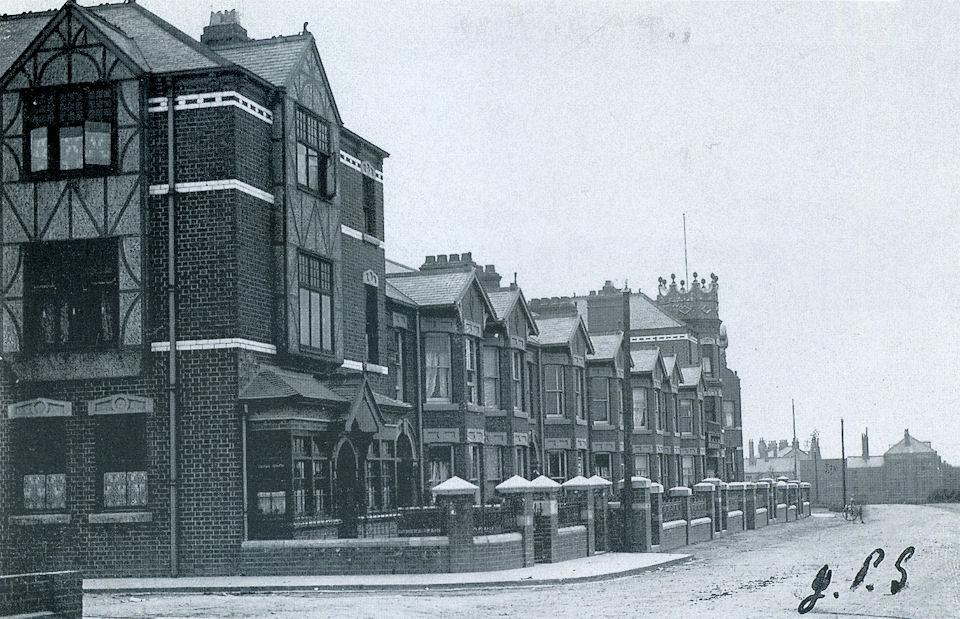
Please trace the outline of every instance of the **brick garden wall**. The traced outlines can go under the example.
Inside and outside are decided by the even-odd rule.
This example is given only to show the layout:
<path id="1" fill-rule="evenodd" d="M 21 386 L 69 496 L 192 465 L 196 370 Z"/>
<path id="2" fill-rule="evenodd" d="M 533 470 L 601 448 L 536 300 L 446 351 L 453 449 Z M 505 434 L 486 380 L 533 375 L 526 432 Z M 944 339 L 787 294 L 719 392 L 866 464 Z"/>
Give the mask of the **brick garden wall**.
<path id="1" fill-rule="evenodd" d="M 570 560 L 587 556 L 587 531 L 583 524 L 559 529 L 554 548 L 554 562 Z"/>
<path id="2" fill-rule="evenodd" d="M 51 612 L 65 619 L 82 618 L 83 606 L 82 579 L 79 572 L 71 571 L 6 575 L 0 575 L 0 615 L 23 615 L 40 612 Z"/>

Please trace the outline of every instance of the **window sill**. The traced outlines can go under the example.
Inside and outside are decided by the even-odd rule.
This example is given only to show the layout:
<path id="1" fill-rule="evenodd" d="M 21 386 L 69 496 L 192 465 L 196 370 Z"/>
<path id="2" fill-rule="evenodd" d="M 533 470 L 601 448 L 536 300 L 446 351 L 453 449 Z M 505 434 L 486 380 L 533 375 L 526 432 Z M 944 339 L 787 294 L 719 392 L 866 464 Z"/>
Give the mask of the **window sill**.
<path id="1" fill-rule="evenodd" d="M 487 409 L 483 406 L 478 404 L 470 403 L 466 403 L 466 410 L 469 412 L 480 413 L 484 413 Z"/>
<path id="2" fill-rule="evenodd" d="M 517 409 L 513 410 L 513 416 L 516 418 L 529 419 L 529 416 L 527 412 L 520 410 L 515 410 Z"/>
<path id="3" fill-rule="evenodd" d="M 65 525 L 70 523 L 72 517 L 67 513 L 46 513 L 44 514 L 32 514 L 9 516 L 8 523 L 14 525 L 32 526 L 33 525 Z"/>
<path id="4" fill-rule="evenodd" d="M 496 407 L 484 407 L 483 410 L 484 414 L 489 417 L 506 417 L 507 415 L 506 411 Z"/>
<path id="5" fill-rule="evenodd" d="M 550 425 L 571 425 L 571 420 L 562 416 L 549 416 L 545 418 L 545 424 Z"/>
<path id="6" fill-rule="evenodd" d="M 139 511 L 124 511 L 122 512 L 110 512 L 92 513 L 88 515 L 88 523 L 93 524 L 132 523 L 138 523 L 153 522 L 153 512 Z"/>
<path id="7" fill-rule="evenodd" d="M 587 420 L 582 418 L 577 418 L 576 420 L 576 424 L 582 426 L 586 426 L 587 424 Z"/>
<path id="8" fill-rule="evenodd" d="M 599 421 L 594 423 L 593 428 L 599 430 L 611 430 L 615 429 L 613 425 L 606 421 Z"/>

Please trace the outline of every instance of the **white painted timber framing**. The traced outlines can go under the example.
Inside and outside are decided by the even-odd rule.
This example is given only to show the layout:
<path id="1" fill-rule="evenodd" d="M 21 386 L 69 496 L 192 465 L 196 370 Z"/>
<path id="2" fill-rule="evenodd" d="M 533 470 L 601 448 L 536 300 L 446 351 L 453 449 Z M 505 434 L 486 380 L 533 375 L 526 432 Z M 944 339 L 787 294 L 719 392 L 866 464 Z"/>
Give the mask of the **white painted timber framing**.
<path id="1" fill-rule="evenodd" d="M 202 93 L 176 96 L 174 110 L 184 110 L 231 106 L 238 108 L 269 124 L 273 124 L 273 114 L 268 109 L 235 91 L 224 91 L 220 92 Z M 153 113 L 166 112 L 168 108 L 168 99 L 164 97 L 156 97 L 148 99 L 148 111 Z"/>
<path id="2" fill-rule="evenodd" d="M 275 345 L 241 338 L 224 338 L 220 339 L 192 340 L 178 340 L 176 347 L 177 351 L 195 350 L 240 349 L 274 355 L 278 352 Z M 161 342 L 152 342 L 151 347 L 151 352 L 166 352 L 170 350 L 170 344 L 168 340 Z"/>
<path id="3" fill-rule="evenodd" d="M 176 183 L 175 187 L 177 193 L 190 193 L 210 191 L 236 190 L 272 204 L 274 200 L 273 194 L 264 191 L 237 179 L 223 179 L 218 180 Z M 149 195 L 164 195 L 169 193 L 169 184 L 149 185 Z"/>

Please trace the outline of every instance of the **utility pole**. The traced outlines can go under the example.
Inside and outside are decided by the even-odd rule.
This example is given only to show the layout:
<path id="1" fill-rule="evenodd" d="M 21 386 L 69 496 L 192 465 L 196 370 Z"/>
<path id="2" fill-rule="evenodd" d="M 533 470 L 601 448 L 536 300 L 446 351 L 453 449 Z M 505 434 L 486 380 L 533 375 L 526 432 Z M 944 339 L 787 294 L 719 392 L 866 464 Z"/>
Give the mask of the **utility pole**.
<path id="1" fill-rule="evenodd" d="M 624 408 L 622 415 L 624 436 L 623 447 L 623 468 L 624 472 L 623 487 L 621 498 L 621 507 L 624 520 L 622 525 L 624 550 L 632 552 L 632 480 L 634 473 L 634 465 L 632 447 L 632 434 L 634 429 L 632 387 L 631 381 L 630 332 L 630 290 L 625 287 L 623 291 L 623 336 L 622 345 L 625 355 L 624 379 L 622 385 L 622 389 Z"/>
<path id="2" fill-rule="evenodd" d="M 847 503 L 846 470 L 847 466 L 845 455 L 844 434 L 843 418 L 841 418 L 841 448 L 842 470 L 842 505 L 845 507 Z"/>
<path id="3" fill-rule="evenodd" d="M 685 273 L 685 280 L 689 285 L 689 271 L 688 264 L 687 245 L 686 222 L 685 213 L 683 213 L 683 229 L 684 251 Z"/>
<path id="4" fill-rule="evenodd" d="M 793 444 L 794 466 L 795 479 L 800 480 L 800 476 L 798 460 L 799 445 L 796 432 L 796 425 L 795 404 L 793 398 L 791 399 L 793 426 Z"/>

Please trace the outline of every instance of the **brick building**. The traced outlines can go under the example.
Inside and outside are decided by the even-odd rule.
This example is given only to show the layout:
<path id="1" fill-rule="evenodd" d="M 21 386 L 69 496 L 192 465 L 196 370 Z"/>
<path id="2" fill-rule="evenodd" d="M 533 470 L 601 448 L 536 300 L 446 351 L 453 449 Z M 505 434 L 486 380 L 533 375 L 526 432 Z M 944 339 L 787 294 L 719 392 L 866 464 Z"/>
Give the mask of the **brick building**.
<path id="1" fill-rule="evenodd" d="M 610 286 L 588 297 L 528 302 L 515 282 L 504 287 L 494 265 L 478 266 L 470 253 L 429 256 L 417 270 L 385 259 L 383 164 L 389 153 L 345 127 L 311 33 L 251 41 L 233 11 L 214 13 L 199 42 L 133 2 L 85 8 L 68 1 L 60 10 L 0 17 L 0 255 L 0 547 L 6 572 L 74 568 L 92 576 L 232 574 L 250 568 L 249 551 L 261 540 L 347 537 L 368 534 L 401 508 L 429 501 L 429 489 L 455 474 L 478 485 L 481 501 L 494 496 L 493 486 L 512 475 L 622 477 L 625 413 L 637 427 L 633 457 L 638 472 L 673 486 L 740 470 L 724 437 L 739 437 L 739 382 L 725 364 L 726 335 L 717 315 L 716 283 L 662 287 L 656 302 L 639 293 L 630 296 L 631 330 L 622 329 L 623 295 Z M 623 380 L 630 380 L 633 408 L 623 410 Z M 722 432 L 719 411 L 732 412 Z"/>
<path id="2" fill-rule="evenodd" d="M 719 317 L 717 277 L 712 275 L 711 283 L 694 281 L 689 285 L 661 279 L 656 300 L 640 292 L 629 293 L 629 345 L 632 357 L 631 386 L 633 393 L 634 432 L 633 445 L 635 470 L 666 485 L 695 482 L 709 477 L 737 480 L 743 479 L 743 452 L 739 377 L 727 365 L 727 332 Z M 531 300 L 531 307 L 535 313 L 556 311 L 556 307 L 575 306 L 592 334 L 616 332 L 624 327 L 624 293 L 608 281 L 603 288 L 583 296 Z"/>
<path id="3" fill-rule="evenodd" d="M 233 12 L 216 13 L 198 42 L 133 2 L 84 8 L 68 1 L 60 10 L 0 17 L 0 80 L 4 150 L 0 191 L 2 367 L 0 441 L 4 517 L 0 526 L 5 571 L 79 567 L 88 575 L 234 573 L 243 539 L 323 536 L 361 514 L 416 500 L 419 490 L 409 485 L 419 467 L 415 415 L 388 367 L 401 353 L 386 307 L 382 175 L 386 152 L 344 127 L 311 33 L 251 41 Z"/>
<path id="4" fill-rule="evenodd" d="M 846 487 L 848 499 L 867 504 L 884 503 L 921 503 L 956 496 L 960 489 L 953 467 L 943 461 L 929 441 L 919 441 L 904 430 L 904 437 L 880 455 L 871 455 L 867 431 L 861 435 L 861 455 L 846 457 Z M 811 496 L 815 504 L 831 507 L 841 506 L 843 501 L 843 460 L 839 458 L 825 458 L 821 456 L 817 437 L 812 437 L 809 451 L 805 451 L 796 446 L 791 447 L 786 440 L 768 442 L 761 440 L 757 455 L 752 454 L 753 441 L 750 441 L 751 453 L 746 463 L 746 479 L 775 478 L 783 474 L 794 479 L 798 468 L 800 480 L 811 483 Z"/>

